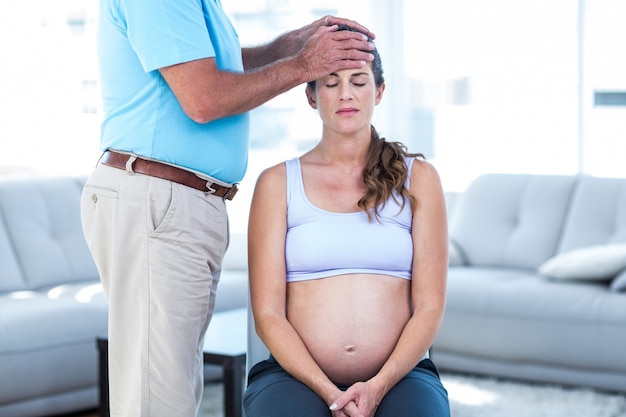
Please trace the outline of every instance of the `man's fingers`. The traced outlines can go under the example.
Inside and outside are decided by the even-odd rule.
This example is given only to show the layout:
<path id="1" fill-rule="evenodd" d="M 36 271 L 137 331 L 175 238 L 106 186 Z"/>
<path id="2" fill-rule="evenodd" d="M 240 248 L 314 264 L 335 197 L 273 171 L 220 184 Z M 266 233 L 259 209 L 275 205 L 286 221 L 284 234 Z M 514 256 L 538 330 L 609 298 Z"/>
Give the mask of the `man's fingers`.
<path id="1" fill-rule="evenodd" d="M 371 61 L 374 59 L 374 55 L 370 53 L 374 48 L 372 43 L 353 38 L 348 38 L 346 39 L 334 39 L 333 49 L 339 51 L 340 59 L 362 60 Z"/>
<path id="2" fill-rule="evenodd" d="M 345 25 L 349 27 L 365 34 L 371 39 L 375 39 L 375 34 L 365 27 L 357 22 L 347 19 L 331 16 L 326 16 L 323 21 L 326 26 L 337 25 Z"/>
<path id="3" fill-rule="evenodd" d="M 375 46 L 372 42 L 368 40 L 367 36 L 357 32 L 345 31 L 335 31 L 331 30 L 336 26 L 323 26 L 318 29 L 317 36 L 324 42 L 334 41 L 339 43 L 339 45 L 324 45 L 323 48 L 353 49 L 363 51 L 370 51 L 374 50 Z"/>
<path id="4" fill-rule="evenodd" d="M 331 32 L 327 35 L 330 36 L 335 40 L 348 40 L 352 39 L 357 40 L 361 42 L 367 43 L 371 45 L 370 49 L 373 49 L 373 43 L 369 41 L 367 36 L 359 32 L 354 32 L 345 30 L 341 31 L 336 31 L 331 30 L 337 26 L 331 26 L 329 27 L 325 27 L 325 32 Z"/>
<path id="5" fill-rule="evenodd" d="M 329 61 L 346 60 L 372 61 L 374 56 L 371 52 L 374 48 L 374 44 L 359 37 L 341 35 L 340 32 L 322 34 L 319 42 L 312 45 L 312 50 L 317 50 L 317 55 L 326 57 Z M 354 32 L 353 35 L 359 35 Z"/>

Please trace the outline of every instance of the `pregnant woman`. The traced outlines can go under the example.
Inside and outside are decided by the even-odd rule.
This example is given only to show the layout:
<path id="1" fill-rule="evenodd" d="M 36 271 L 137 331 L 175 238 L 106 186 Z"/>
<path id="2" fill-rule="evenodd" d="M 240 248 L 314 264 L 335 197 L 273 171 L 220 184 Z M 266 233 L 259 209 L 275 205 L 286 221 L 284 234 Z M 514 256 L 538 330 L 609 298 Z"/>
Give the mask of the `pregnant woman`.
<path id="1" fill-rule="evenodd" d="M 342 70 L 309 83 L 306 90 L 309 105 L 318 111 L 323 123 L 321 141 L 304 155 L 266 169 L 258 179 L 251 207 L 249 223 L 249 261 L 251 300 L 256 331 L 271 353 L 268 359 L 251 368 L 243 406 L 248 417 L 450 416 L 448 398 L 428 351 L 438 330 L 444 312 L 447 265 L 447 220 L 442 186 L 435 168 L 419 154 L 408 153 L 403 145 L 380 138 L 371 123 L 374 108 L 381 101 L 385 87 L 379 54 L 374 50 L 375 60 L 359 69 Z"/>

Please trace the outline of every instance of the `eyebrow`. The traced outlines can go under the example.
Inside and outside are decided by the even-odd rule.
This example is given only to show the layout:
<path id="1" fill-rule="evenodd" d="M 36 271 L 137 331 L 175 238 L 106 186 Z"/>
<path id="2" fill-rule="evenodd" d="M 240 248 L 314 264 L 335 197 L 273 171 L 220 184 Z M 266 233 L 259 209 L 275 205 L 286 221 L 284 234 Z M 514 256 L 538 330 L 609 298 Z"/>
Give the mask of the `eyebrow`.
<path id="1" fill-rule="evenodd" d="M 360 73 L 355 73 L 351 75 L 351 79 L 353 77 L 363 76 L 362 75 L 368 76 L 370 75 L 366 72 L 358 72 Z M 334 73 L 329 74 L 329 76 L 339 77 L 338 76 L 338 74 L 333 72 Z"/>

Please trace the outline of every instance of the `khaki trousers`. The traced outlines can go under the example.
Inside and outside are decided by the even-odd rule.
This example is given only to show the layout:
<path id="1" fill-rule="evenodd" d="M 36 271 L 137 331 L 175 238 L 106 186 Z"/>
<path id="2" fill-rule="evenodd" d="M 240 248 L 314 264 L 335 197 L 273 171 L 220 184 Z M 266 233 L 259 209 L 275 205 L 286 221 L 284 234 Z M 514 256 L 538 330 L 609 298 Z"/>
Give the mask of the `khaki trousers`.
<path id="1" fill-rule="evenodd" d="M 228 243 L 228 220 L 224 201 L 220 198 L 173 182 L 105 166 L 98 165 L 84 187 L 81 204 L 83 229 L 89 247 L 98 269 L 109 306 L 109 360 L 110 408 L 112 417 L 192 417 L 197 415 L 203 391 L 203 369 L 202 350 L 203 338 L 213 312 L 222 259 Z"/>

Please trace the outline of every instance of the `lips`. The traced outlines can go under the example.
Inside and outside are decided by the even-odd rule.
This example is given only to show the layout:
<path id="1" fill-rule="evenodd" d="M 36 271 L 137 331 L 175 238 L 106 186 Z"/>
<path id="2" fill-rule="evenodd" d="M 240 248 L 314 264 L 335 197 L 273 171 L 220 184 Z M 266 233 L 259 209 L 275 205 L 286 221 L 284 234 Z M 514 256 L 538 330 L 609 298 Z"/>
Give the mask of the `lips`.
<path id="1" fill-rule="evenodd" d="M 349 107 L 351 108 L 345 108 L 339 109 L 336 113 L 340 115 L 349 115 L 354 114 L 358 112 L 358 109 Z"/>

